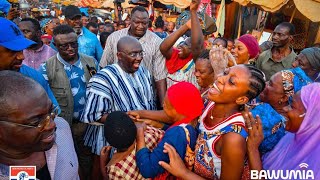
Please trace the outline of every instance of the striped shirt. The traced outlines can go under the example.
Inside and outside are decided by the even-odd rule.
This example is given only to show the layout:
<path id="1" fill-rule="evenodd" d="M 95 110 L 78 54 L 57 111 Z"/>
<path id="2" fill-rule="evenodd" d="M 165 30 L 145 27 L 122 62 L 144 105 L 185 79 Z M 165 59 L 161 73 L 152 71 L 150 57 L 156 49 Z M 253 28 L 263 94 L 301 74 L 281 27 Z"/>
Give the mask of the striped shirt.
<path id="1" fill-rule="evenodd" d="M 142 63 L 149 71 L 155 80 L 156 81 L 158 81 L 166 78 L 167 76 L 167 70 L 165 64 L 165 59 L 159 50 L 162 39 L 152 32 L 148 30 L 147 30 L 145 35 L 139 39 L 139 43 L 140 42 L 145 53 Z M 125 28 L 125 29 L 120 30 L 113 33 L 109 36 L 106 42 L 106 44 L 102 57 L 100 61 L 100 66 L 103 67 L 107 66 L 108 64 L 112 64 L 117 62 L 118 60 L 116 55 L 117 51 L 117 43 L 119 39 L 125 36 L 129 36 L 128 32 L 129 28 Z"/>
<path id="2" fill-rule="evenodd" d="M 86 92 L 87 100 L 86 106 L 82 115 L 81 121 L 85 123 L 90 123 L 85 134 L 85 145 L 92 147 L 92 152 L 99 155 L 102 147 L 107 145 L 104 136 L 104 130 L 102 124 L 97 123 L 104 114 L 108 114 L 114 111 L 122 111 L 126 112 L 132 110 L 155 110 L 156 108 L 151 78 L 151 76 L 147 69 L 142 66 L 133 74 L 125 73 L 118 64 L 114 64 L 107 66 L 90 79 Z"/>

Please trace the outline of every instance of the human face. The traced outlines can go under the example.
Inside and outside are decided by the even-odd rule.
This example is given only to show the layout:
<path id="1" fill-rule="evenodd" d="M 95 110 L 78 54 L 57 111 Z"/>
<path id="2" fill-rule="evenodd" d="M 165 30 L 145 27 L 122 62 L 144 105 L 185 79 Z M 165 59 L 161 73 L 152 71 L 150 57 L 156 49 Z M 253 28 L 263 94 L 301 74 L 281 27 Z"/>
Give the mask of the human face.
<path id="1" fill-rule="evenodd" d="M 99 31 L 100 33 L 105 32 L 106 32 L 106 28 L 105 25 L 99 25 Z"/>
<path id="2" fill-rule="evenodd" d="M 81 18 L 82 26 L 86 27 L 89 22 L 89 18 L 85 16 L 82 16 Z"/>
<path id="3" fill-rule="evenodd" d="M 222 75 L 218 76 L 212 87 L 209 89 L 208 94 L 208 98 L 212 101 L 218 104 L 236 104 L 240 105 L 244 104 L 248 102 L 247 93 L 249 90 L 249 77 L 250 79 L 249 70 L 243 65 L 238 65 L 226 69 Z"/>
<path id="4" fill-rule="evenodd" d="M 280 47 L 280 48 L 290 44 L 289 43 L 291 42 L 292 38 L 292 37 L 289 32 L 289 29 L 286 27 L 284 27 L 280 25 L 278 25 L 274 30 L 272 36 L 273 47 Z"/>
<path id="5" fill-rule="evenodd" d="M 314 69 L 309 62 L 306 57 L 306 56 L 300 53 L 296 58 L 294 62 L 293 61 L 292 65 L 294 68 L 299 67 L 310 77 L 314 77 L 317 72 L 318 71 Z"/>
<path id="6" fill-rule="evenodd" d="M 232 41 L 228 40 L 227 49 L 229 49 L 227 50 L 231 52 L 232 48 L 233 50 L 234 43 Z"/>
<path id="7" fill-rule="evenodd" d="M 8 70 L 19 71 L 20 67 L 22 66 L 22 62 L 24 59 L 23 51 L 13 51 L 1 46 L 0 47 L 0 70 Z"/>
<path id="8" fill-rule="evenodd" d="M 81 16 L 75 16 L 74 18 L 70 19 L 66 19 L 67 24 L 71 26 L 78 35 L 81 33 L 82 27 Z"/>
<path id="9" fill-rule="evenodd" d="M 166 31 L 167 31 L 168 22 L 166 21 L 164 21 L 164 25 L 163 30 Z"/>
<path id="10" fill-rule="evenodd" d="M 107 32 L 112 33 L 113 31 L 112 27 L 108 26 L 106 27 L 105 28 L 105 32 Z"/>
<path id="11" fill-rule="evenodd" d="M 287 118 L 288 118 L 285 124 L 285 128 L 287 132 L 288 131 L 292 133 L 296 133 L 299 129 L 305 116 L 306 110 L 302 102 L 301 97 L 301 93 L 299 90 L 299 92 L 293 95 L 291 106 L 290 104 L 282 109 L 287 113 Z"/>
<path id="12" fill-rule="evenodd" d="M 8 97 L 8 104 L 11 104 L 7 109 L 6 113 L 6 117 L 0 117 L 0 119 L 10 123 L 0 123 L 1 131 L 5 130 L 5 134 L 0 132 L 1 144 L 1 149 L 6 151 L 13 156 L 20 156 L 24 154 L 29 154 L 35 152 L 47 151 L 51 148 L 54 143 L 55 137 L 55 124 L 52 118 L 41 128 L 39 127 L 27 127 L 32 125 L 36 126 L 42 121 L 51 115 L 51 111 L 53 110 L 53 106 L 51 102 L 46 93 L 41 86 L 37 86 L 32 90 L 26 91 L 24 95 L 20 95 L 19 97 Z M 20 99 L 18 102 L 16 98 Z M 32 108 L 29 106 L 32 105 Z M 21 124 L 23 125 L 16 125 Z M 29 126 L 22 126 L 27 125 Z"/>
<path id="13" fill-rule="evenodd" d="M 120 30 L 124 29 L 125 27 L 125 25 L 121 25 L 123 24 L 119 25 L 117 29 Z"/>
<path id="14" fill-rule="evenodd" d="M 231 53 L 235 59 L 238 65 L 239 64 L 248 64 L 249 58 L 250 56 L 247 48 L 244 43 L 240 42 L 242 41 L 235 40 L 235 44 L 233 50 L 232 48 Z"/>
<path id="15" fill-rule="evenodd" d="M 38 42 L 39 42 L 40 38 L 39 36 L 41 34 L 39 33 L 35 30 L 35 28 L 32 23 L 33 22 L 27 21 L 23 21 L 18 24 L 19 28 L 23 33 L 26 38 L 33 41 Z"/>
<path id="16" fill-rule="evenodd" d="M 128 27 L 130 26 L 130 19 L 128 17 L 125 21 L 125 26 Z"/>
<path id="17" fill-rule="evenodd" d="M 33 18 L 37 19 L 38 17 L 39 19 L 40 13 L 39 11 L 38 11 L 34 12 L 31 12 Z"/>
<path id="18" fill-rule="evenodd" d="M 178 57 L 181 59 L 185 59 L 190 55 L 191 51 L 191 38 L 187 38 L 184 42 L 178 45 L 177 48 L 179 52 L 178 53 Z"/>
<path id="19" fill-rule="evenodd" d="M 169 22 L 167 28 L 168 32 L 173 32 L 175 27 L 175 24 L 173 22 Z"/>
<path id="20" fill-rule="evenodd" d="M 264 102 L 268 103 L 272 106 L 276 106 L 280 101 L 284 101 L 284 99 L 283 99 L 285 95 L 284 92 L 284 90 L 282 82 L 282 77 L 281 72 L 277 72 L 279 73 L 274 74 L 266 84 L 265 89 L 261 92 L 260 97 L 261 101 Z"/>
<path id="21" fill-rule="evenodd" d="M 113 26 L 116 32 L 118 30 L 117 26 L 118 28 L 117 23 L 113 23 Z"/>
<path id="22" fill-rule="evenodd" d="M 132 13 L 132 17 L 130 27 L 130 31 L 133 36 L 140 37 L 144 36 L 148 28 L 149 21 L 148 14 L 145 12 L 135 11 L 133 15 Z"/>
<path id="23" fill-rule="evenodd" d="M 45 30 L 47 34 L 52 35 L 53 35 L 53 32 L 54 28 L 60 25 L 60 20 L 57 18 L 53 18 L 51 23 L 49 23 Z"/>
<path id="24" fill-rule="evenodd" d="M 215 39 L 212 44 L 213 45 L 225 47 L 228 45 L 224 43 L 226 42 L 221 39 Z"/>
<path id="25" fill-rule="evenodd" d="M 177 114 L 176 110 L 175 109 L 170 102 L 168 96 L 166 95 L 164 99 L 163 105 L 163 109 L 167 116 L 172 119 L 176 119 L 175 118 Z"/>
<path id="26" fill-rule="evenodd" d="M 214 72 L 212 68 L 209 60 L 208 59 L 204 59 L 198 58 L 195 64 L 195 71 L 194 76 L 195 74 L 198 85 L 202 88 L 207 88 L 211 85 L 213 84 L 215 78 L 214 77 Z"/>
<path id="27" fill-rule="evenodd" d="M 54 39 L 54 43 L 57 48 L 60 55 L 64 60 L 68 62 L 75 61 L 78 59 L 78 47 L 77 36 L 74 32 L 67 34 L 60 34 L 55 36 Z"/>
<path id="28" fill-rule="evenodd" d="M 95 28 L 91 26 L 89 27 L 89 31 L 90 31 L 96 35 L 98 34 L 98 28 Z"/>
<path id="29" fill-rule="evenodd" d="M 124 48 L 122 52 L 118 52 L 117 55 L 119 60 L 119 64 L 125 72 L 129 73 L 133 73 L 137 71 L 139 68 L 140 64 L 143 59 L 143 51 L 141 46 L 139 42 L 133 43 L 135 42 L 130 42 L 132 43 L 128 43 Z"/>
<path id="30" fill-rule="evenodd" d="M 44 44 L 49 45 L 50 45 L 50 41 L 51 42 L 48 38 L 43 38 L 41 39 Z"/>

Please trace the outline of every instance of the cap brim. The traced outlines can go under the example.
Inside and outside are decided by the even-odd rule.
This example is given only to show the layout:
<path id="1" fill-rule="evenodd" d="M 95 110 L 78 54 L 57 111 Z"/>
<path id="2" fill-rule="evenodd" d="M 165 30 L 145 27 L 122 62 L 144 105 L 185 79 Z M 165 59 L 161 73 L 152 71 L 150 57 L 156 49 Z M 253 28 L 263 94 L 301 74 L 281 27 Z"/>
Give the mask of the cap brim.
<path id="1" fill-rule="evenodd" d="M 76 14 L 69 17 L 67 17 L 65 18 L 72 19 L 78 16 L 81 17 L 82 17 L 82 14 Z"/>
<path id="2" fill-rule="evenodd" d="M 12 41 L 1 43 L 0 42 L 0 46 L 2 46 L 13 51 L 21 51 L 28 48 L 30 46 L 34 44 L 35 44 L 37 43 L 26 38 L 20 38 Z"/>

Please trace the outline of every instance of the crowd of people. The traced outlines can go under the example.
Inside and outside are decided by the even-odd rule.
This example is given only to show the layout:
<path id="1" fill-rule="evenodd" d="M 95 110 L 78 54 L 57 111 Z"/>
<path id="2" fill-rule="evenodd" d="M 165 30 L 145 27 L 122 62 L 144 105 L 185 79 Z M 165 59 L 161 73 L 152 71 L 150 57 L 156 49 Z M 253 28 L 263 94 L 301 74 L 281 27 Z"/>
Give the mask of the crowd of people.
<path id="1" fill-rule="evenodd" d="M 301 163 L 306 163 L 315 180 L 320 178 L 320 162 L 317 154 L 320 150 L 320 122 L 317 121 L 320 114 L 320 48 L 316 47 L 305 48 L 299 54 L 290 46 L 296 31 L 294 25 L 288 22 L 283 22 L 276 26 L 272 34 L 272 40 L 259 45 L 256 38 L 249 34 L 245 34 L 234 40 L 221 37 L 209 38 L 204 33 L 197 14 L 200 4 L 199 0 L 193 0 L 188 10 L 190 17 L 183 25 L 176 27 L 174 22 L 166 22 L 159 16 L 155 21 L 154 29 L 147 10 L 141 6 L 134 7 L 129 16 L 118 22 L 105 22 L 101 18 L 85 16 L 77 6 L 68 5 L 63 12 L 64 20 L 55 16 L 40 17 L 36 13 L 30 17 L 18 18 L 13 15 L 16 10 L 12 8 L 6 18 L 0 18 L 0 105 L 0 180 L 9 178 L 10 166 L 36 166 L 37 179 L 44 180 L 79 179 L 83 180 L 94 179 L 219 179 L 223 180 L 250 179 L 250 170 L 298 170 Z"/>

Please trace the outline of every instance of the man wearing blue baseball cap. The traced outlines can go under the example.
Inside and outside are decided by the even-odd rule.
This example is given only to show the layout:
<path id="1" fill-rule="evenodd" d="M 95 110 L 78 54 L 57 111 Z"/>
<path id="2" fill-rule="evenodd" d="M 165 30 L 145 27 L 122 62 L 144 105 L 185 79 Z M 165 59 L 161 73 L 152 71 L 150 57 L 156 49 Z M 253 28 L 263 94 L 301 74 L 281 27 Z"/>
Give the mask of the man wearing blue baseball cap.
<path id="1" fill-rule="evenodd" d="M 58 103 L 53 94 L 48 84 L 41 74 L 37 71 L 27 66 L 22 64 L 22 62 L 24 59 L 23 50 L 34 44 L 34 42 L 24 37 L 23 33 L 19 29 L 16 24 L 11 21 L 4 18 L 0 18 L 0 70 L 10 70 L 19 72 L 26 76 L 30 77 L 39 83 L 46 91 L 53 104 L 58 107 Z"/>

